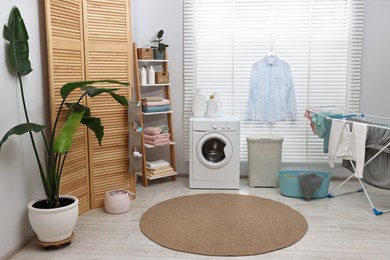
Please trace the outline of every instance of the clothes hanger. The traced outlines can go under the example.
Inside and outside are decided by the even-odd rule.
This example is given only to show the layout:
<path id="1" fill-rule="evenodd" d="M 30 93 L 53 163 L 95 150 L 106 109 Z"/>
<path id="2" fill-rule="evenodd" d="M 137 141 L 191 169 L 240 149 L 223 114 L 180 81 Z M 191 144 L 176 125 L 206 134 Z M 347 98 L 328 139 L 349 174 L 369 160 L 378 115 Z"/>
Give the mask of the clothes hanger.
<path id="1" fill-rule="evenodd" d="M 276 55 L 273 51 L 269 51 L 271 52 L 268 52 L 266 56 L 267 58 L 272 57 L 276 57 Z"/>

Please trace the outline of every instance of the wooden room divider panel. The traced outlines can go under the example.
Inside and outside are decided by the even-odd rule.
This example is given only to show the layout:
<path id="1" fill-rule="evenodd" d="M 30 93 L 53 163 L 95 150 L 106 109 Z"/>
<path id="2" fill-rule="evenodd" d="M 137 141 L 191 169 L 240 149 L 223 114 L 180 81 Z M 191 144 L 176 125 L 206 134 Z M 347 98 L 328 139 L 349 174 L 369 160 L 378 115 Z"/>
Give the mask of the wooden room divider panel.
<path id="1" fill-rule="evenodd" d="M 53 120 L 60 101 L 59 90 L 64 83 L 83 80 L 112 79 L 131 82 L 131 46 L 130 5 L 128 0 L 81 0 L 75 1 L 45 0 L 48 53 L 48 63 L 50 90 L 51 116 Z M 94 114 L 102 119 L 102 123 L 105 127 L 105 134 L 101 148 L 97 143 L 92 133 L 88 133 L 87 128 L 80 128 L 68 156 L 61 183 L 61 194 L 71 194 L 78 197 L 80 201 L 80 213 L 103 206 L 105 192 L 114 189 L 127 189 L 135 193 L 135 176 L 129 175 L 127 109 L 118 104 L 112 108 L 108 109 L 114 102 L 111 97 L 103 95 L 92 99 L 86 99 L 82 101 L 89 106 Z M 131 87 L 121 86 L 117 93 L 131 99 Z"/>

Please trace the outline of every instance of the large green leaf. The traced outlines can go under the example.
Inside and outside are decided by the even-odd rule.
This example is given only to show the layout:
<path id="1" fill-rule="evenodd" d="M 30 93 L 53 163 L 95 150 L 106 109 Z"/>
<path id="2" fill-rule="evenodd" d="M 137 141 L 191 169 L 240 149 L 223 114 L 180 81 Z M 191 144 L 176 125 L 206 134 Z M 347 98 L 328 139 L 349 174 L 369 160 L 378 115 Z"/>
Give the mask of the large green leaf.
<path id="1" fill-rule="evenodd" d="M 127 106 L 128 106 L 128 102 L 126 98 L 126 97 L 119 95 L 113 92 L 110 93 L 110 94 L 116 101 L 122 105 Z"/>
<path id="2" fill-rule="evenodd" d="M 91 115 L 91 111 L 90 108 L 83 105 L 79 103 L 73 102 L 69 102 L 65 103 L 68 108 L 71 109 L 85 110 L 85 112 L 83 116 L 83 118 L 88 117 L 92 116 Z"/>
<path id="3" fill-rule="evenodd" d="M 57 138 L 54 143 L 53 148 L 53 150 L 57 153 L 63 154 L 67 152 L 70 149 L 73 142 L 74 136 L 77 130 L 80 125 L 81 120 L 85 112 L 85 110 L 77 109 L 73 109 L 70 113 L 65 124 L 60 131 Z"/>
<path id="4" fill-rule="evenodd" d="M 41 125 L 33 123 L 24 123 L 16 126 L 9 130 L 4 136 L 0 142 L 0 150 L 2 145 L 8 138 L 8 137 L 15 134 L 16 135 L 22 135 L 26 133 L 31 131 L 35 132 L 39 132 L 43 130 L 45 127 L 45 125 Z"/>
<path id="5" fill-rule="evenodd" d="M 68 83 L 62 86 L 60 93 L 63 99 L 66 99 L 69 94 L 74 90 L 78 88 L 80 88 L 84 86 L 91 85 L 97 83 L 111 83 L 125 85 L 129 85 L 129 83 L 127 82 L 122 82 L 114 80 L 98 80 L 96 81 L 84 81 Z"/>
<path id="6" fill-rule="evenodd" d="M 100 118 L 92 117 L 84 117 L 81 121 L 81 123 L 85 125 L 91 130 L 94 132 L 96 138 L 97 138 L 99 145 L 101 145 L 101 142 L 104 135 L 104 127 L 101 123 L 101 119 Z"/>
<path id="7" fill-rule="evenodd" d="M 93 97 L 94 97 L 103 93 L 110 93 L 114 91 L 118 90 L 118 88 L 99 88 L 92 86 L 85 86 L 81 87 L 81 89 L 86 92 L 88 96 Z"/>
<path id="8" fill-rule="evenodd" d="M 8 27 L 4 26 L 3 32 L 3 36 L 9 43 L 9 53 L 10 62 L 14 68 L 16 72 L 22 76 L 29 74 L 32 70 L 30 61 L 29 60 L 29 48 L 28 41 L 29 37 L 22 17 L 18 8 L 14 6 L 11 11 L 10 16 L 8 22 Z"/>

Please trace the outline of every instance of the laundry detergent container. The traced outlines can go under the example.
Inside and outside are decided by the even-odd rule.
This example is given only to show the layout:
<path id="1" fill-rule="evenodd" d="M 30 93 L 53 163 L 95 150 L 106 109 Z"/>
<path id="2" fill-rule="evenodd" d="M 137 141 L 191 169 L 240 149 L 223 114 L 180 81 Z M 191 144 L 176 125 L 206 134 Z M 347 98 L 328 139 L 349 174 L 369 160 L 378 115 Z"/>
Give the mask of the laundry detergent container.
<path id="1" fill-rule="evenodd" d="M 323 178 L 321 185 L 317 188 L 312 195 L 313 199 L 323 198 L 327 196 L 329 188 L 329 185 L 331 177 L 331 173 L 327 172 L 316 171 L 300 170 L 282 170 L 278 172 L 278 178 L 280 190 L 280 193 L 285 196 L 289 197 L 302 198 L 306 198 L 301 191 L 301 189 L 298 175 L 301 173 L 307 173 L 305 174 L 314 173 Z"/>

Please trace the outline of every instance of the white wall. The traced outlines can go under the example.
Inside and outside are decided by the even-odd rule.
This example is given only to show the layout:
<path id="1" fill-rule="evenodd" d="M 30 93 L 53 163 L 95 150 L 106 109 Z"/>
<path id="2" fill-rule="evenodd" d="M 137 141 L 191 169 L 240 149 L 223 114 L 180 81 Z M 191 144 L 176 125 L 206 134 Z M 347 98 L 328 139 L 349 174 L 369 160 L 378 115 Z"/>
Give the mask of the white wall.
<path id="1" fill-rule="evenodd" d="M 27 218 L 27 206 L 28 202 L 43 195 L 43 189 L 40 182 L 39 173 L 28 136 L 13 136 L 4 144 L 0 154 L 0 257 L 6 255 L 23 244 L 24 240 L 33 233 Z M 41 53 L 45 37 L 42 33 L 44 26 L 39 19 L 44 19 L 44 14 L 37 7 L 44 2 L 38 0 L 22 1 L 3 0 L 0 12 L 1 28 L 8 23 L 8 17 L 13 6 L 17 6 L 22 14 L 30 39 L 30 59 L 34 71 L 23 78 L 25 97 L 28 102 L 30 121 L 43 124 L 48 115 L 44 112 L 47 108 L 46 65 L 42 66 L 42 60 Z M 5 40 L 1 36 L 0 47 L 0 76 L 1 80 L 0 89 L 0 138 L 12 127 L 25 121 L 21 101 L 18 81 L 15 76 L 10 74 L 6 60 L 5 47 Z M 38 148 L 41 148 L 42 142 L 38 135 Z"/>
<path id="2" fill-rule="evenodd" d="M 389 103 L 390 91 L 389 75 L 390 71 L 390 31 L 388 30 L 390 23 L 390 15 L 389 17 L 390 4 L 390 0 L 365 0 L 365 16 L 364 27 L 363 50 L 362 75 L 361 82 L 362 83 L 361 94 L 360 111 L 370 115 L 375 115 L 387 117 L 390 117 L 390 101 Z"/>
<path id="3" fill-rule="evenodd" d="M 132 10 L 132 27 L 133 41 L 137 43 L 137 47 L 151 47 L 150 41 L 153 40 L 156 34 L 160 29 L 164 30 L 163 42 L 169 45 L 169 75 L 171 83 L 171 91 L 173 115 L 174 138 L 176 143 L 175 148 L 176 165 L 178 173 L 188 173 L 188 164 L 184 159 L 184 149 L 183 145 L 184 139 L 183 124 L 184 113 L 183 109 L 184 105 L 183 78 L 183 0 L 131 0 Z"/>

